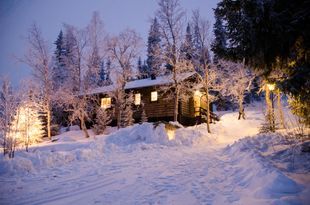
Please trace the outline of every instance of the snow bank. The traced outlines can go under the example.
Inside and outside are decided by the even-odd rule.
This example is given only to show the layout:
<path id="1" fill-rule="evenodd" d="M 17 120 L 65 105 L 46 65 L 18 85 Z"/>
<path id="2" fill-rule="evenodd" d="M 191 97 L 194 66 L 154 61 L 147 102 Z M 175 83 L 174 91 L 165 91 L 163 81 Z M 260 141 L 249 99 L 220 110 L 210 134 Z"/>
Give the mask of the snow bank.
<path id="1" fill-rule="evenodd" d="M 108 144 L 113 144 L 124 147 L 127 146 L 135 145 L 139 143 L 152 144 L 160 144 L 165 145 L 169 144 L 168 136 L 167 135 L 165 130 L 165 126 L 164 124 L 160 124 L 156 126 L 155 126 L 151 123 L 144 123 L 142 124 L 137 124 L 130 127 L 124 128 L 121 129 L 112 134 L 107 137 L 106 142 Z"/>
<path id="2" fill-rule="evenodd" d="M 107 137 L 106 142 L 110 148 L 114 145 L 130 150 L 141 147 L 145 148 L 146 146 L 151 147 L 156 147 L 156 145 L 173 146 L 190 146 L 194 145 L 201 144 L 201 141 L 208 141 L 210 145 L 210 143 L 215 141 L 215 137 L 211 136 L 212 135 L 207 136 L 207 130 L 206 125 L 201 125 L 196 127 L 180 128 L 176 128 L 174 123 L 170 123 L 166 125 L 162 123 L 157 125 L 150 123 L 145 123 L 141 124 L 138 124 L 130 127 L 124 128 L 112 134 Z"/>
<path id="3" fill-rule="evenodd" d="M 49 146 L 41 147 L 37 147 L 34 149 L 30 149 L 31 152 L 17 151 L 14 158 L 10 159 L 1 157 L 0 160 L 0 175 L 17 175 L 34 174 L 38 171 L 42 169 L 51 168 L 55 168 L 68 165 L 73 162 L 85 161 L 96 160 L 101 160 L 104 155 L 104 144 L 98 140 L 86 143 L 69 144 L 65 142 L 60 142 Z"/>
<path id="4" fill-rule="evenodd" d="M 1 158 L 0 161 L 0 175 L 23 175 L 26 173 L 35 173 L 35 169 L 31 160 L 23 157 L 16 156 L 13 160 Z"/>
<path id="5" fill-rule="evenodd" d="M 232 165 L 237 164 L 248 168 L 238 170 L 236 181 L 239 185 L 249 190 L 249 198 L 270 199 L 276 199 L 275 204 L 290 203 L 290 196 L 296 195 L 303 190 L 303 187 L 284 174 L 277 166 L 276 168 L 275 159 L 273 153 L 276 153 L 275 148 L 281 145 L 286 147 L 287 141 L 282 136 L 272 133 L 267 134 L 260 134 L 254 137 L 247 137 L 236 142 L 232 145 L 225 148 L 223 154 L 225 155 L 229 155 L 231 159 L 230 162 Z M 245 197 L 241 203 L 249 203 Z M 281 155 L 277 155 L 278 160 L 281 160 L 282 156 Z M 273 158 L 272 158 L 268 155 L 273 155 Z M 305 164 L 305 161 L 301 162 Z"/>
<path id="6" fill-rule="evenodd" d="M 86 139 L 81 131 L 69 131 L 55 137 L 56 142 L 46 142 L 30 148 L 30 152 L 18 151 L 16 153 L 16 157 L 12 159 L 0 158 L 0 175 L 13 175 L 17 174 L 21 175 L 31 173 L 35 173 L 44 168 L 56 168 L 61 166 L 65 166 L 73 162 L 78 161 L 100 160 L 104 155 L 122 150 L 129 151 L 157 148 L 161 146 L 190 146 L 196 143 L 206 135 L 202 124 L 199 130 L 194 127 L 188 128 L 168 129 L 170 136 L 168 136 L 165 124 L 159 124 L 155 125 L 151 123 L 142 123 L 118 130 L 109 135 L 96 136 L 90 139 Z"/>

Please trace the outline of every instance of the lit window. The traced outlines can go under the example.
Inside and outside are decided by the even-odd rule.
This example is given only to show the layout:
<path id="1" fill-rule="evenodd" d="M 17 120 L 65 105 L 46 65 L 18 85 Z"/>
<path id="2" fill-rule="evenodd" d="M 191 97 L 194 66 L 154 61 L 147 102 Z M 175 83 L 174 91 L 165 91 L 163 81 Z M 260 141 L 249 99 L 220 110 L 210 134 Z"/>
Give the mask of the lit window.
<path id="1" fill-rule="evenodd" d="M 136 95 L 135 93 L 135 97 L 134 104 L 136 105 L 140 105 L 141 103 L 141 95 L 142 94 L 138 93 Z"/>
<path id="2" fill-rule="evenodd" d="M 112 107 L 111 106 L 111 98 L 109 97 L 105 97 L 107 98 L 102 98 L 101 101 L 101 108 L 105 108 L 104 109 Z"/>
<path id="3" fill-rule="evenodd" d="M 152 93 L 151 91 L 151 99 L 152 103 L 153 101 L 157 101 L 158 100 L 158 96 L 157 91 L 153 91 Z"/>

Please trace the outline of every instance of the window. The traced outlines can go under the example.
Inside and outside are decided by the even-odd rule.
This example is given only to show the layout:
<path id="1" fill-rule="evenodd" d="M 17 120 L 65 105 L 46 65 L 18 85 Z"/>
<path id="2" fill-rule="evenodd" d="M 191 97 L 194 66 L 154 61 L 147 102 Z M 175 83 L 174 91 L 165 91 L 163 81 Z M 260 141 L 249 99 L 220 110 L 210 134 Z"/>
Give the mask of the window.
<path id="1" fill-rule="evenodd" d="M 134 102 L 135 105 L 140 105 L 141 103 L 141 94 L 140 93 L 136 93 L 135 95 Z"/>
<path id="2" fill-rule="evenodd" d="M 152 93 L 151 91 L 151 101 L 153 102 L 158 100 L 158 96 L 157 91 L 153 91 Z"/>
<path id="3" fill-rule="evenodd" d="M 112 107 L 111 106 L 111 98 L 109 97 L 104 97 L 106 98 L 101 98 L 101 108 L 105 108 L 104 109 Z"/>

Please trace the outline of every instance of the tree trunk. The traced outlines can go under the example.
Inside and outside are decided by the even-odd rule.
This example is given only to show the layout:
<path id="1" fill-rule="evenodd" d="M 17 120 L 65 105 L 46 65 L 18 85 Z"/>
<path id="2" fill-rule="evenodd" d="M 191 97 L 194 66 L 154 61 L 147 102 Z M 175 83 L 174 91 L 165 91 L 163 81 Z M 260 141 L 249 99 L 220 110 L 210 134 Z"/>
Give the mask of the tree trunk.
<path id="1" fill-rule="evenodd" d="M 267 107 L 266 112 L 266 119 L 268 122 L 269 126 L 269 130 L 273 132 L 274 132 L 274 120 L 273 111 L 272 100 L 270 98 L 270 91 L 267 85 L 265 85 L 265 92 L 266 90 L 265 97 Z"/>
<path id="2" fill-rule="evenodd" d="M 243 104 L 243 102 L 240 98 L 239 101 L 239 113 L 238 120 L 242 119 L 240 118 L 245 119 L 245 114 Z"/>
<path id="3" fill-rule="evenodd" d="M 179 99 L 178 101 L 179 96 L 179 92 L 177 87 L 174 89 L 176 89 L 175 92 L 174 107 L 174 121 L 178 121 L 178 103 Z"/>
<path id="4" fill-rule="evenodd" d="M 82 118 L 81 121 L 81 127 L 83 131 L 86 138 L 89 138 L 90 137 L 87 130 L 84 118 Z"/>
<path id="5" fill-rule="evenodd" d="M 50 140 L 51 140 L 51 112 L 49 108 L 49 107 L 48 105 L 47 116 L 47 135 Z"/>
<path id="6" fill-rule="evenodd" d="M 120 129 L 121 125 L 121 109 L 119 105 L 118 107 L 117 120 L 117 128 Z"/>
<path id="7" fill-rule="evenodd" d="M 208 69 L 205 63 L 204 65 L 204 69 L 206 73 L 205 80 L 206 84 L 205 86 L 206 96 L 207 112 L 207 127 L 208 133 L 211 133 L 210 126 L 210 105 L 208 93 L 209 93 L 209 82 L 208 77 L 209 77 L 208 73 Z"/>
<path id="8" fill-rule="evenodd" d="M 276 92 L 277 98 L 277 104 L 278 112 L 280 120 L 280 121 L 282 128 L 285 128 L 285 122 L 284 117 L 283 110 L 281 102 L 281 94 L 279 89 L 278 88 Z"/>

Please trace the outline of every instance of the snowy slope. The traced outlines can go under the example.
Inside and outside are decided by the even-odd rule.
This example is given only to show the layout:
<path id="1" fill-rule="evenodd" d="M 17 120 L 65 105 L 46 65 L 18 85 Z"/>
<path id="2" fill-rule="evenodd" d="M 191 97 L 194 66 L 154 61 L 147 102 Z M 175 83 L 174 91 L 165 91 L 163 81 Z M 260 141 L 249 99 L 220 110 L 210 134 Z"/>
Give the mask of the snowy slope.
<path id="1" fill-rule="evenodd" d="M 0 159 L 0 179 L 1 183 L 0 194 L 0 204 L 255 204 L 308 204 L 310 191 L 309 182 L 309 167 L 305 166 L 310 160 L 307 154 L 298 159 L 301 163 L 295 162 L 297 169 L 290 168 L 290 160 L 286 157 L 288 150 L 284 139 L 277 134 L 257 135 L 262 116 L 256 109 L 247 112 L 248 119 L 244 121 L 236 121 L 237 113 L 226 113 L 221 117 L 221 121 L 211 126 L 213 133 L 208 135 L 205 125 L 176 129 L 172 140 L 167 136 L 163 123 L 156 127 L 149 123 L 121 129 L 108 135 L 96 136 L 92 135 L 91 139 L 84 139 L 80 131 L 70 131 L 58 136 L 59 140 L 54 143 L 47 143 L 40 146 L 33 147 L 30 153 L 18 152 L 16 158 L 12 160 Z"/>

